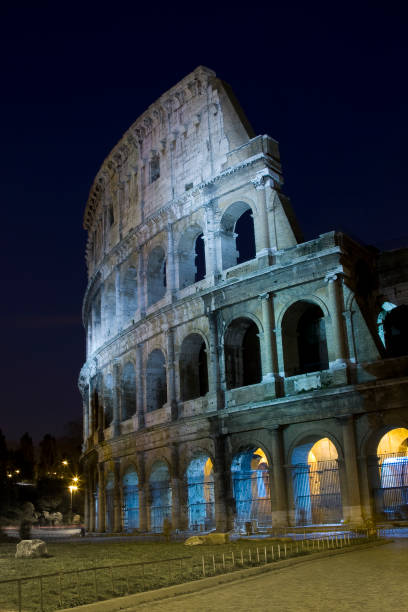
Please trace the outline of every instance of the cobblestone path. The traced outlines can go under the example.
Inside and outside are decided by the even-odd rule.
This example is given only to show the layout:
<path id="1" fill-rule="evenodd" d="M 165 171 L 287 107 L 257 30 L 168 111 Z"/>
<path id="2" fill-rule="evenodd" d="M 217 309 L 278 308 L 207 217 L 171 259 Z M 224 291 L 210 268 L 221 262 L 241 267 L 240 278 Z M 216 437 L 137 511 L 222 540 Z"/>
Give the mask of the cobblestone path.
<path id="1" fill-rule="evenodd" d="M 139 605 L 137 609 L 147 609 L 151 612 L 211 612 L 215 611 L 232 612 L 255 610 L 285 612 L 309 611 L 318 612 L 344 611 L 363 612 L 408 612 L 408 539 L 402 539 L 394 543 L 306 563 L 222 586 L 216 587 L 194 594 L 181 596 L 159 602 Z"/>

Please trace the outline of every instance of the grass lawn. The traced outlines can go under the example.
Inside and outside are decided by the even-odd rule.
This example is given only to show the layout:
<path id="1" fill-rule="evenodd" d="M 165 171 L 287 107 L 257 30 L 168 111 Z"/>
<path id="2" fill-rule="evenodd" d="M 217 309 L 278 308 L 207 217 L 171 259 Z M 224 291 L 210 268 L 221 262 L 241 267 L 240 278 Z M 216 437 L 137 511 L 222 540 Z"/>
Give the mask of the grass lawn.
<path id="1" fill-rule="evenodd" d="M 238 540 L 228 544 L 187 547 L 182 542 L 142 542 L 128 541 L 112 542 L 107 538 L 101 541 L 59 542 L 47 542 L 49 557 L 37 559 L 15 559 L 16 544 L 0 543 L 0 581 L 10 579 L 56 573 L 51 577 L 42 579 L 41 585 L 39 579 L 22 582 L 22 610 L 41 610 L 41 596 L 43 601 L 43 609 L 47 611 L 76 605 L 110 597 L 197 579 L 203 576 L 203 554 L 205 559 L 205 571 L 207 576 L 230 569 L 258 565 L 278 557 L 277 540 Z M 18 593 L 16 584 L 0 584 L 0 612 L 18 609 Z M 157 563 L 143 566 L 117 567 L 121 564 L 153 561 Z M 287 550 L 289 556 L 290 546 L 292 554 L 305 554 L 306 550 L 298 552 L 288 543 Z M 169 558 L 190 557 L 182 561 L 168 562 Z M 76 572 L 82 569 L 92 569 L 87 572 Z M 283 557 L 284 551 L 282 542 L 280 550 Z M 70 572 L 74 573 L 61 575 L 61 571 Z M 96 569 L 102 566 L 108 569 Z"/>

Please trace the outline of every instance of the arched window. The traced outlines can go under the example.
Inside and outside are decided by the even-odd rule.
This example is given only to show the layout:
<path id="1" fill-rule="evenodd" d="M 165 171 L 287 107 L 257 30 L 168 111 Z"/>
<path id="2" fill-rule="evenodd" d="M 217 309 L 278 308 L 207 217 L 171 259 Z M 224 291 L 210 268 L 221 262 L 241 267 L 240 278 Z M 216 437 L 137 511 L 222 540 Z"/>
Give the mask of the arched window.
<path id="1" fill-rule="evenodd" d="M 384 322 L 387 315 L 390 311 L 397 307 L 395 304 L 388 302 L 384 302 L 382 305 L 381 310 L 377 318 L 377 324 L 378 334 L 384 347 L 386 347 L 385 337 Z"/>
<path id="2" fill-rule="evenodd" d="M 384 328 L 385 344 L 388 356 L 393 357 L 399 357 L 408 354 L 408 305 L 401 305 L 390 310 L 384 319 Z"/>
<path id="3" fill-rule="evenodd" d="M 103 385 L 104 409 L 104 417 L 105 421 L 104 426 L 105 428 L 109 426 L 112 422 L 113 418 L 113 379 L 111 374 L 107 374 L 104 378 Z"/>
<path id="4" fill-rule="evenodd" d="M 246 318 L 240 318 L 233 321 L 229 326 L 225 334 L 224 342 L 226 381 L 228 389 L 251 385 L 260 382 L 262 378 L 261 365 L 260 348 L 257 325 L 251 320 Z"/>
<path id="5" fill-rule="evenodd" d="M 135 369 L 133 363 L 128 362 L 124 365 L 122 378 L 123 382 L 122 389 L 123 389 L 122 402 L 122 421 L 131 418 L 136 412 L 136 378 Z"/>
<path id="6" fill-rule="evenodd" d="M 213 465 L 211 459 L 207 456 L 203 455 L 192 460 L 189 465 L 186 473 L 187 479 L 188 512 L 189 522 L 189 528 L 197 530 L 207 530 L 215 527 L 214 490 L 214 486 Z"/>
<path id="7" fill-rule="evenodd" d="M 312 303 L 300 301 L 293 304 L 285 314 L 282 323 L 282 338 L 284 355 L 285 371 L 287 376 L 328 369 L 328 355 L 326 337 L 324 316 L 320 307 Z"/>
<path id="8" fill-rule="evenodd" d="M 112 278 L 105 286 L 104 293 L 104 302 L 103 314 L 104 324 L 104 332 L 105 338 L 107 338 L 115 333 L 117 325 L 116 316 L 116 303 L 115 282 Z"/>
<path id="9" fill-rule="evenodd" d="M 236 202 L 225 211 L 221 220 L 222 269 L 226 269 L 255 258 L 256 252 L 254 226 L 252 210 L 245 202 Z"/>
<path id="10" fill-rule="evenodd" d="M 260 448 L 253 448 L 241 452 L 234 457 L 231 466 L 232 483 L 236 509 L 236 527 L 241 528 L 245 527 L 245 523 L 251 522 L 255 522 L 257 527 L 270 527 L 272 523 L 270 490 L 268 462 L 264 451 Z"/>
<path id="11" fill-rule="evenodd" d="M 199 397 L 204 396 L 208 391 L 208 379 L 207 356 L 205 343 L 202 337 L 198 334 L 194 333 L 186 337 L 183 341 L 180 351 L 179 369 L 180 377 L 180 395 L 182 401 L 190 400 Z"/>
<path id="12" fill-rule="evenodd" d="M 164 250 L 159 246 L 153 249 L 149 255 L 147 267 L 147 292 L 148 306 L 154 304 L 165 296 L 167 283 L 166 278 L 166 263 Z"/>
<path id="13" fill-rule="evenodd" d="M 158 349 L 154 349 L 149 356 L 146 369 L 146 401 L 147 413 L 161 408 L 167 401 L 167 389 L 166 372 L 165 359 L 162 352 Z"/>
<path id="14" fill-rule="evenodd" d="M 180 289 L 195 283 L 201 280 L 205 277 L 206 271 L 205 252 L 204 245 L 203 232 L 199 226 L 192 226 L 184 232 L 180 240 L 178 248 L 179 276 L 179 285 Z"/>
<path id="15" fill-rule="evenodd" d="M 292 454 L 291 465 L 296 522 L 297 525 L 316 524 L 339 523 L 342 518 L 342 503 L 337 450 L 332 442 L 327 438 L 315 438 L 296 447 Z"/>
<path id="16" fill-rule="evenodd" d="M 150 530 L 154 532 L 161 532 L 163 529 L 164 518 L 171 519 L 172 491 L 170 485 L 170 480 L 169 471 L 167 465 L 164 461 L 157 461 L 153 466 L 149 480 L 150 492 Z"/>
<path id="17" fill-rule="evenodd" d="M 125 531 L 131 531 L 139 528 L 139 494 L 138 477 L 137 473 L 133 467 L 129 467 L 126 471 L 123 477 L 123 519 Z"/>

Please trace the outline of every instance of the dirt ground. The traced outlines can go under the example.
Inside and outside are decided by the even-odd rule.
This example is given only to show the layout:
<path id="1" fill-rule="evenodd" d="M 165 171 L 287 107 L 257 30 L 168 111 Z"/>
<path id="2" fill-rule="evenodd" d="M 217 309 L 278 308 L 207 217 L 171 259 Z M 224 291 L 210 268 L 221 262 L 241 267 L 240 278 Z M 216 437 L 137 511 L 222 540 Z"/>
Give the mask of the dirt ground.
<path id="1" fill-rule="evenodd" d="M 168 599 L 161 602 L 138 605 L 137 610 L 143 610 L 148 608 L 150 612 L 182 612 L 245 611 L 252 609 L 275 610 L 279 612 L 361 611 L 368 612 L 406 612 L 408 608 L 408 539 L 401 539 L 393 543 L 369 549 L 302 564 L 238 582 L 209 589 L 203 592 Z"/>

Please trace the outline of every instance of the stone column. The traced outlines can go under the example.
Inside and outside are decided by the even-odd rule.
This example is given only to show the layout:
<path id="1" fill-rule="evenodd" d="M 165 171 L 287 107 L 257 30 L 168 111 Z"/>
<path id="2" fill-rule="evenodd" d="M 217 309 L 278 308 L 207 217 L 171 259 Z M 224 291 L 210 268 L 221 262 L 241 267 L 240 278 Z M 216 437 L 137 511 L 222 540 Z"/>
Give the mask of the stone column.
<path id="1" fill-rule="evenodd" d="M 120 462 L 115 460 L 114 465 L 114 506 L 113 527 L 113 531 L 116 533 L 122 532 L 122 506 L 121 491 L 120 468 Z"/>
<path id="2" fill-rule="evenodd" d="M 83 401 L 83 437 L 82 452 L 85 452 L 87 448 L 87 444 L 89 436 L 89 387 L 84 388 Z"/>
<path id="3" fill-rule="evenodd" d="M 146 313 L 145 284 L 145 276 L 143 255 L 143 251 L 141 247 L 138 250 L 138 295 L 139 299 L 138 300 L 140 312 L 140 316 L 141 318 L 145 317 Z"/>
<path id="4" fill-rule="evenodd" d="M 144 405 L 144 395 L 143 391 L 144 387 L 143 366 L 143 344 L 138 344 L 136 348 L 136 376 L 137 380 L 136 387 L 137 417 L 138 429 L 144 428 L 145 424 L 145 420 L 144 416 L 145 412 Z"/>
<path id="5" fill-rule="evenodd" d="M 87 358 L 91 354 L 93 349 L 92 342 L 92 309 L 89 309 L 87 320 Z"/>
<path id="6" fill-rule="evenodd" d="M 121 288 L 121 282 L 120 267 L 116 265 L 115 274 L 115 319 L 116 317 L 115 326 L 115 332 L 117 333 L 121 330 L 123 318 L 122 313 Z"/>
<path id="7" fill-rule="evenodd" d="M 266 177 L 263 175 L 256 177 L 251 181 L 257 191 L 260 192 L 260 199 L 261 201 L 259 207 L 259 216 L 256 221 L 256 245 L 257 257 L 264 257 L 269 255 L 270 249 L 270 243 L 268 219 L 267 204 L 266 200 L 265 185 Z"/>
<path id="8" fill-rule="evenodd" d="M 113 430 L 113 436 L 116 437 L 120 435 L 121 408 L 121 388 L 120 367 L 119 363 L 116 359 L 113 368 L 113 418 L 112 422 Z"/>
<path id="9" fill-rule="evenodd" d="M 98 532 L 102 533 L 105 532 L 106 519 L 105 496 L 105 479 L 104 464 L 99 462 L 98 467 Z"/>
<path id="10" fill-rule="evenodd" d="M 170 328 L 167 332 L 167 389 L 168 403 L 170 406 L 171 412 L 171 416 L 172 420 L 176 420 L 178 417 L 178 411 L 176 395 L 175 374 L 175 367 L 174 344 L 174 331 Z"/>
<path id="11" fill-rule="evenodd" d="M 262 318 L 264 333 L 264 352 L 263 350 L 264 358 L 262 366 L 264 382 L 274 382 L 278 377 L 278 371 L 279 369 L 277 355 L 277 351 L 274 332 L 274 320 L 271 302 L 272 297 L 271 294 L 265 293 L 259 296 L 262 306 Z"/>
<path id="12" fill-rule="evenodd" d="M 219 265 L 218 267 L 214 230 L 214 210 L 215 202 L 212 200 L 204 204 L 206 216 L 206 227 L 204 233 L 205 254 L 206 266 L 206 277 L 217 277 L 219 272 Z"/>
<path id="13" fill-rule="evenodd" d="M 229 468 L 230 458 L 226 456 L 227 452 L 225 436 L 218 434 L 214 440 L 214 483 L 215 505 L 215 519 L 217 531 L 222 532 L 230 531 L 234 525 L 234 518 L 236 513 L 235 508 L 235 501 L 233 495 L 232 488 L 231 473 Z"/>
<path id="14" fill-rule="evenodd" d="M 95 532 L 95 504 L 94 495 L 95 487 L 94 474 L 91 478 L 90 472 L 88 472 L 88 481 L 89 485 L 87 493 L 88 493 L 88 510 L 89 508 L 88 517 L 88 523 L 86 526 L 87 531 Z"/>
<path id="15" fill-rule="evenodd" d="M 173 530 L 180 529 L 181 519 L 180 496 L 180 486 L 179 453 L 178 444 L 174 442 L 171 446 L 171 483 L 172 497 L 171 520 Z"/>
<path id="16" fill-rule="evenodd" d="M 175 263 L 174 242 L 172 226 L 171 224 L 168 224 L 167 229 L 168 244 L 167 251 L 167 263 L 166 272 L 167 292 L 170 294 L 172 302 L 174 300 L 175 290 Z"/>
<path id="17" fill-rule="evenodd" d="M 210 395 L 213 397 L 214 409 L 223 409 L 223 395 L 221 387 L 221 377 L 219 355 L 219 344 L 218 333 L 217 316 L 216 312 L 209 312 L 207 316 L 208 317 L 209 331 L 209 349 L 208 362 L 209 388 Z"/>
<path id="18" fill-rule="evenodd" d="M 140 531 L 145 532 L 148 530 L 148 516 L 149 510 L 148 497 L 149 499 L 148 490 L 149 484 L 146 480 L 145 467 L 145 462 L 144 455 L 143 451 L 138 451 L 137 455 L 138 459 L 139 498 L 139 525 Z"/>
<path id="19" fill-rule="evenodd" d="M 370 489 L 368 471 L 368 462 L 366 456 L 358 456 L 358 466 L 360 486 L 361 498 L 361 504 L 363 516 L 363 519 L 369 520 L 373 520 L 373 510 L 371 498 L 370 493 Z"/>
<path id="20" fill-rule="evenodd" d="M 343 503 L 343 518 L 353 525 L 361 525 L 362 521 L 362 516 L 360 488 L 358 473 L 358 468 L 356 447 L 354 423 L 354 416 L 348 416 L 339 418 L 342 426 L 345 471 L 347 482 L 347 504 Z"/>
<path id="21" fill-rule="evenodd" d="M 276 426 L 270 430 L 272 443 L 271 447 L 272 463 L 272 472 L 273 478 L 270 484 L 271 494 L 273 490 L 272 501 L 272 523 L 273 527 L 282 527 L 288 525 L 288 507 L 287 498 L 286 477 L 284 465 L 283 452 L 282 430 L 280 426 Z"/>
<path id="22" fill-rule="evenodd" d="M 346 340 L 343 317 L 342 293 L 340 284 L 341 280 L 337 274 L 327 275 L 326 279 L 328 283 L 328 295 L 330 308 L 332 335 L 332 355 L 336 363 L 339 364 L 343 363 L 347 358 L 347 351 Z"/>
<path id="23" fill-rule="evenodd" d="M 84 486 L 84 515 L 83 520 L 84 526 L 87 531 L 90 531 L 89 526 L 89 479 L 86 479 L 86 482 Z"/>

